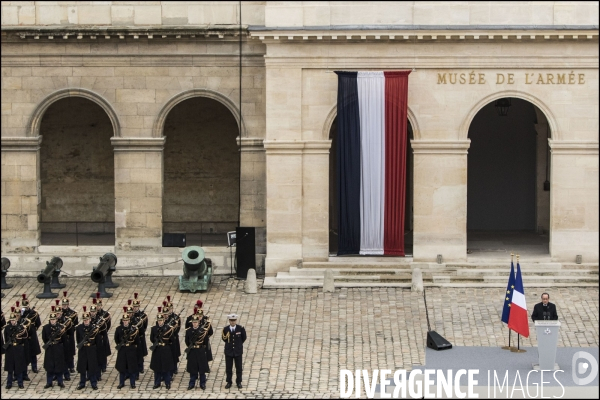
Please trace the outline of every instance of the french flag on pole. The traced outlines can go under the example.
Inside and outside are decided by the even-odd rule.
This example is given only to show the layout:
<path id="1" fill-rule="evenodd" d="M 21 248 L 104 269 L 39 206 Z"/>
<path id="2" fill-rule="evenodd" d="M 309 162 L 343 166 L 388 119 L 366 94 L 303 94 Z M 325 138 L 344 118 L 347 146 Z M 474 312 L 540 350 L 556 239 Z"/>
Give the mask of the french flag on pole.
<path id="1" fill-rule="evenodd" d="M 526 304 L 526 298 L 525 298 L 520 264 L 517 262 L 517 271 L 513 293 L 510 313 L 508 321 L 508 327 L 519 334 L 525 337 L 529 336 L 528 314 Z"/>

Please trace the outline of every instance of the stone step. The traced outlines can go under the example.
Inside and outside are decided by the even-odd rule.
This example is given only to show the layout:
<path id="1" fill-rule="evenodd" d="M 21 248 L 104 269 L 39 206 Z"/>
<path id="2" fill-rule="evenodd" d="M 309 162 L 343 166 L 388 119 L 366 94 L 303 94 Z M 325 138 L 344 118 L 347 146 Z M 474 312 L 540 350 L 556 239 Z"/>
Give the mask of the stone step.
<path id="1" fill-rule="evenodd" d="M 580 264 L 572 263 L 563 263 L 562 265 L 562 269 L 593 269 L 598 270 L 599 268 L 599 263 L 584 263 Z"/>
<path id="2" fill-rule="evenodd" d="M 549 270 L 536 268 L 535 270 L 522 270 L 522 276 L 528 276 L 533 275 L 537 276 L 576 275 L 586 276 L 591 275 L 598 275 L 598 270 L 584 269 L 551 269 Z M 508 277 L 510 270 L 505 269 L 458 269 L 453 272 L 458 276 L 471 275 L 495 275 Z"/>
<path id="3" fill-rule="evenodd" d="M 277 282 L 274 277 L 266 277 L 263 284 L 263 289 L 285 289 L 322 288 L 322 282 L 313 281 L 301 282 L 292 281 L 282 282 Z M 506 283 L 474 282 L 424 282 L 424 287 L 440 287 L 463 288 L 505 288 Z M 396 282 L 398 283 L 380 282 L 373 283 L 365 282 L 339 282 L 335 281 L 333 285 L 337 288 L 350 288 L 371 287 L 380 288 L 392 287 L 397 288 L 410 289 L 411 283 Z M 540 285 L 528 286 L 528 289 L 538 288 L 543 289 L 555 287 L 597 287 L 598 283 L 573 282 L 575 283 L 562 282 L 558 283 L 554 282 L 545 282 Z"/>
<path id="4" fill-rule="evenodd" d="M 331 256 L 327 259 L 330 263 L 357 264 L 388 263 L 405 264 L 409 264 L 413 262 L 413 257 L 383 256 Z"/>
<path id="5" fill-rule="evenodd" d="M 410 263 L 384 262 L 371 262 L 367 261 L 357 262 L 343 262 L 338 261 L 334 262 L 302 262 L 302 268 L 307 269 L 330 269 L 366 269 L 371 268 L 380 269 L 384 268 L 391 269 L 410 269 L 411 267 Z"/>
<path id="6" fill-rule="evenodd" d="M 460 269 L 475 269 L 479 270 L 484 269 L 491 269 L 506 270 L 510 271 L 510 263 L 505 262 L 503 263 L 498 263 L 482 262 L 480 263 L 449 263 L 445 264 L 445 268 Z M 562 266 L 562 263 L 544 262 L 539 262 L 537 263 L 533 263 L 521 264 L 521 270 L 523 271 L 543 269 L 548 270 L 560 270 Z M 516 269 L 516 263 L 515 265 L 515 271 Z"/>
<path id="7" fill-rule="evenodd" d="M 376 274 L 393 275 L 397 273 L 411 273 L 411 269 L 390 269 L 372 268 L 374 269 L 366 268 L 329 268 L 333 271 L 334 275 L 338 274 L 349 275 L 374 275 Z M 290 267 L 289 274 L 297 276 L 323 276 L 326 270 L 325 268 L 304 268 Z"/>
<path id="8" fill-rule="evenodd" d="M 572 276 L 559 275 L 555 276 L 523 276 L 523 282 L 549 282 L 562 283 L 560 282 L 569 283 L 576 283 L 574 282 L 588 283 L 599 282 L 598 276 Z M 483 279 L 487 282 L 498 282 L 507 281 L 507 277 L 493 276 L 484 276 Z"/>
<path id="9" fill-rule="evenodd" d="M 413 276 L 404 274 L 402 275 L 366 275 L 362 276 L 340 275 L 334 275 L 334 281 L 337 282 L 405 282 L 411 282 Z M 323 276 L 301 276 L 303 277 L 284 275 L 280 272 L 275 278 L 277 282 L 289 282 L 293 281 L 300 282 L 323 282 L 324 278 Z"/>

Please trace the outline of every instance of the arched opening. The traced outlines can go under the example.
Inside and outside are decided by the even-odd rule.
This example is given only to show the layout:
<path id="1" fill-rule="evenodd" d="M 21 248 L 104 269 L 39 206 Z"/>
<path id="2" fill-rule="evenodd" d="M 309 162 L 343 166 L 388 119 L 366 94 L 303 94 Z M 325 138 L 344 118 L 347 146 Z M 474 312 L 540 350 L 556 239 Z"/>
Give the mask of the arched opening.
<path id="1" fill-rule="evenodd" d="M 80 97 L 67 97 L 56 101 L 47 108 L 40 122 L 40 134 L 42 135 L 40 171 L 41 179 L 41 245 L 114 245 L 115 237 L 114 214 L 115 201 L 114 192 L 114 157 L 110 138 L 114 135 L 113 126 L 107 113 L 96 102 Z"/>
<path id="2" fill-rule="evenodd" d="M 468 135 L 471 140 L 468 156 L 467 237 L 467 251 L 470 257 L 497 258 L 514 252 L 523 255 L 544 256 L 549 254 L 550 191 L 550 158 L 548 142 L 550 131 L 548 122 L 542 111 L 529 101 L 510 97 L 510 106 L 504 107 L 507 115 L 501 110 L 502 102 L 493 101 L 482 108 L 475 116 L 469 127 Z"/>
<path id="3" fill-rule="evenodd" d="M 164 134 L 167 138 L 164 153 L 163 233 L 186 233 L 186 245 L 218 246 L 227 244 L 226 232 L 234 230 L 239 221 L 240 189 L 240 162 L 239 151 L 236 141 L 239 131 L 237 121 L 229 109 L 216 100 L 204 97 L 194 97 L 178 103 L 167 115 L 164 126 Z"/>
<path id="4" fill-rule="evenodd" d="M 335 256 L 338 251 L 338 204 L 336 184 L 337 143 L 337 116 L 330 127 L 329 137 L 332 141 L 329 156 L 329 252 L 330 256 Z M 410 144 L 410 140 L 413 139 L 413 129 L 409 120 L 407 123 L 407 141 L 406 190 L 405 213 L 405 254 L 410 257 L 413 253 L 413 201 L 414 185 L 413 172 L 414 156 Z"/>

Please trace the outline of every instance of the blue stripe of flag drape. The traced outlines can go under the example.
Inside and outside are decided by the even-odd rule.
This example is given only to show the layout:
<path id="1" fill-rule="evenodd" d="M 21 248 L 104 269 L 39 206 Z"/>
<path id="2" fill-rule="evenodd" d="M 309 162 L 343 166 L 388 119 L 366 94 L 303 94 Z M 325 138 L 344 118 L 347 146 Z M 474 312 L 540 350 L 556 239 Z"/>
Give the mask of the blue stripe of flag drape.
<path id="1" fill-rule="evenodd" d="M 360 219 L 360 192 L 361 186 L 360 171 L 360 128 L 357 77 L 357 72 L 336 72 L 338 76 L 338 88 L 337 107 L 338 129 L 337 164 L 336 168 L 339 221 L 338 254 L 342 255 L 359 254 L 361 238 Z M 340 136 L 339 132 L 344 132 Z"/>

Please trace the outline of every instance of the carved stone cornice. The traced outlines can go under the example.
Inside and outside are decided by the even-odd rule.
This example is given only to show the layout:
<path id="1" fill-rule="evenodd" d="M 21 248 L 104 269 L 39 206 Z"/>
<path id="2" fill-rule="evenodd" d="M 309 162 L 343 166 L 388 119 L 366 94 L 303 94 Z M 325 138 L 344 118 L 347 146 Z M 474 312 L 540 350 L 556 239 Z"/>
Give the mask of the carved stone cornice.
<path id="1" fill-rule="evenodd" d="M 236 139 L 237 144 L 241 152 L 264 152 L 265 150 L 263 144 L 264 139 L 260 138 L 240 138 L 239 135 Z"/>
<path id="2" fill-rule="evenodd" d="M 553 155 L 559 154 L 570 155 L 599 155 L 599 142 L 595 141 L 578 141 L 548 140 L 551 151 Z"/>
<path id="3" fill-rule="evenodd" d="M 1 150 L 4 152 L 35 152 L 39 151 L 42 140 L 42 136 L 40 135 L 36 137 L 1 137 Z"/>
<path id="4" fill-rule="evenodd" d="M 162 26 L 66 26 L 56 25 L 58 26 L 1 26 L 2 36 L 13 35 L 23 39 L 39 40 L 41 38 L 53 40 L 74 39 L 78 40 L 85 39 L 108 39 L 112 38 L 123 39 L 128 38 L 167 39 L 204 38 L 219 39 L 239 37 L 241 31 L 242 36 L 248 36 L 248 28 L 245 24 L 241 26 L 229 25 L 206 25 Z"/>
<path id="5" fill-rule="evenodd" d="M 467 155 L 471 140 L 467 139 L 468 140 L 411 140 L 411 144 L 414 154 L 456 154 Z"/>
<path id="6" fill-rule="evenodd" d="M 264 145 L 267 155 L 282 154 L 329 154 L 329 150 L 331 146 L 331 140 L 264 140 Z"/>
<path id="7" fill-rule="evenodd" d="M 111 143 L 115 152 L 162 152 L 164 149 L 164 145 L 166 141 L 166 137 L 156 138 L 135 138 L 111 137 Z"/>

